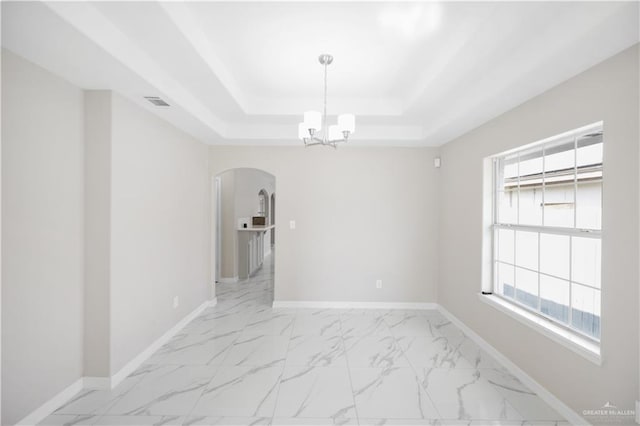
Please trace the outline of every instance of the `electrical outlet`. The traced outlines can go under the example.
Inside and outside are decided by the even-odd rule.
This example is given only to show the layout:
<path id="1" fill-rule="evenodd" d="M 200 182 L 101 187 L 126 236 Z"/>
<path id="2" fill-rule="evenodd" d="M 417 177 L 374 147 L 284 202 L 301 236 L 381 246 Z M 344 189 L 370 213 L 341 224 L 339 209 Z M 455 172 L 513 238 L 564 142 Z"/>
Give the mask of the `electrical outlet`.
<path id="1" fill-rule="evenodd" d="M 292 229 L 292 230 L 296 228 L 296 224 L 295 220 L 290 220 L 290 229 Z"/>
<path id="2" fill-rule="evenodd" d="M 382 280 L 378 279 L 377 281 L 376 279 L 376 287 L 377 289 L 381 289 L 382 287 Z"/>
<path id="3" fill-rule="evenodd" d="M 173 301 L 173 308 L 176 309 L 179 305 L 179 298 L 178 296 L 174 296 Z"/>

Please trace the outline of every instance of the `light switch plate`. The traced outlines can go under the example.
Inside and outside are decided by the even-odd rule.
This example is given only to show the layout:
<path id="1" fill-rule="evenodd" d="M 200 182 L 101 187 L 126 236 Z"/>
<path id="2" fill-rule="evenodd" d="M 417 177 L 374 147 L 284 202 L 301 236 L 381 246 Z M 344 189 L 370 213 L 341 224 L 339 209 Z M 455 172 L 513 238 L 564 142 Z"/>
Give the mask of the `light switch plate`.
<path id="1" fill-rule="evenodd" d="M 296 224 L 295 220 L 290 220 L 290 229 L 292 229 L 292 230 L 296 228 Z"/>

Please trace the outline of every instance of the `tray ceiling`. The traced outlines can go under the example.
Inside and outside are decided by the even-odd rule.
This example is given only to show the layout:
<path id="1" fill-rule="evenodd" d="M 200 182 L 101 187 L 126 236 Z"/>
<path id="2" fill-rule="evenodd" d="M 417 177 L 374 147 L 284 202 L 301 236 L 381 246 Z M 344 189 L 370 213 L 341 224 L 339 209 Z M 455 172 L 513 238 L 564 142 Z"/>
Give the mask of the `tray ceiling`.
<path id="1" fill-rule="evenodd" d="M 322 108 L 322 68 L 317 61 L 318 54 L 327 52 L 336 57 L 328 73 L 329 115 L 352 111 L 358 118 L 352 145 L 435 146 L 445 143 L 639 41 L 638 2 L 444 2 L 440 3 L 326 2 L 2 2 L 2 45 L 85 89 L 112 89 L 209 144 L 295 145 L 299 120 L 305 110 Z M 143 97 L 158 95 L 172 106 L 156 107 Z"/>

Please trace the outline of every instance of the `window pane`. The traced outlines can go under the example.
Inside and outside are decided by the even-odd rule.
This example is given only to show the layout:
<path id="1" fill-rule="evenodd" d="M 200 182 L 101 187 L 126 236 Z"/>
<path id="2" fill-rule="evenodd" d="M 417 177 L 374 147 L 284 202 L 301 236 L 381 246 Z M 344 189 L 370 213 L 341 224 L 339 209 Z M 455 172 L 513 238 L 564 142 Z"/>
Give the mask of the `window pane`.
<path id="1" fill-rule="evenodd" d="M 516 267 L 516 300 L 537 310 L 538 308 L 538 273 Z"/>
<path id="2" fill-rule="evenodd" d="M 597 165 L 595 166 L 583 166 L 577 170 L 577 179 L 578 183 L 585 183 L 597 181 L 601 181 L 602 177 L 602 165 Z"/>
<path id="3" fill-rule="evenodd" d="M 602 197 L 602 182 L 593 182 L 589 183 L 578 183 L 577 194 L 576 227 L 583 229 L 601 229 Z"/>
<path id="4" fill-rule="evenodd" d="M 540 277 L 540 296 L 541 312 L 564 323 L 568 323 L 569 302 L 570 298 L 569 293 L 569 282 L 541 274 Z"/>
<path id="5" fill-rule="evenodd" d="M 503 175 L 504 179 L 508 180 L 512 178 L 516 178 L 518 175 L 518 155 L 517 154 L 508 156 L 503 159 Z"/>
<path id="6" fill-rule="evenodd" d="M 545 184 L 544 203 L 544 226 L 574 227 L 574 184 L 567 185 Z"/>
<path id="7" fill-rule="evenodd" d="M 542 174 L 543 169 L 542 152 L 542 148 L 537 148 L 520 153 L 519 173 L 521 185 L 525 183 L 528 179 L 538 177 Z"/>
<path id="8" fill-rule="evenodd" d="M 514 282 L 514 266 L 504 264 L 497 261 L 497 288 L 496 290 L 498 294 L 501 294 L 507 297 L 513 298 L 515 289 Z"/>
<path id="9" fill-rule="evenodd" d="M 569 271 L 570 237 L 563 235 L 546 234 L 540 233 L 540 272 L 562 278 L 569 279 Z"/>
<path id="10" fill-rule="evenodd" d="M 595 338 L 600 338 L 600 308 L 601 298 L 600 291 L 574 283 L 572 283 L 572 326 L 577 329 Z"/>
<path id="11" fill-rule="evenodd" d="M 502 229 L 498 229 L 498 260 L 509 263 L 514 264 L 514 231 Z"/>
<path id="12" fill-rule="evenodd" d="M 535 270 L 538 270 L 538 234 L 534 232 L 516 231 L 516 243 L 515 264 L 524 267 Z"/>
<path id="13" fill-rule="evenodd" d="M 498 223 L 504 223 L 513 224 L 517 223 L 517 212 L 518 200 L 517 189 L 498 193 Z"/>
<path id="14" fill-rule="evenodd" d="M 601 240 L 593 238 L 586 238 L 572 237 L 572 280 L 577 282 L 599 288 L 601 287 Z"/>
<path id="15" fill-rule="evenodd" d="M 577 142 L 577 166 L 579 167 L 597 165 L 602 164 L 603 156 L 603 140 L 601 131 L 580 137 Z"/>
<path id="16" fill-rule="evenodd" d="M 521 187 L 519 193 L 519 224 L 532 225 L 542 225 L 542 185 L 530 187 Z"/>
<path id="17" fill-rule="evenodd" d="M 556 174 L 562 172 L 574 173 L 572 172 L 575 167 L 575 157 L 574 142 L 572 138 L 561 143 L 546 147 L 545 150 L 544 166 L 545 174 Z"/>

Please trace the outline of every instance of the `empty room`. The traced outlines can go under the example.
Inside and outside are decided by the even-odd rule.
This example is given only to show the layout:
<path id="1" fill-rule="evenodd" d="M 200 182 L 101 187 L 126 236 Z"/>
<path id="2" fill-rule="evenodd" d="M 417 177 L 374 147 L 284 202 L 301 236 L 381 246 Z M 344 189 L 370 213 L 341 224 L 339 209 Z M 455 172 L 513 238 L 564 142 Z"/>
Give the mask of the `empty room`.
<path id="1" fill-rule="evenodd" d="M 1 1 L 1 269 L 0 425 L 359 425 L 544 426 L 640 424 L 640 1 L 245 2 L 245 1 Z"/>

